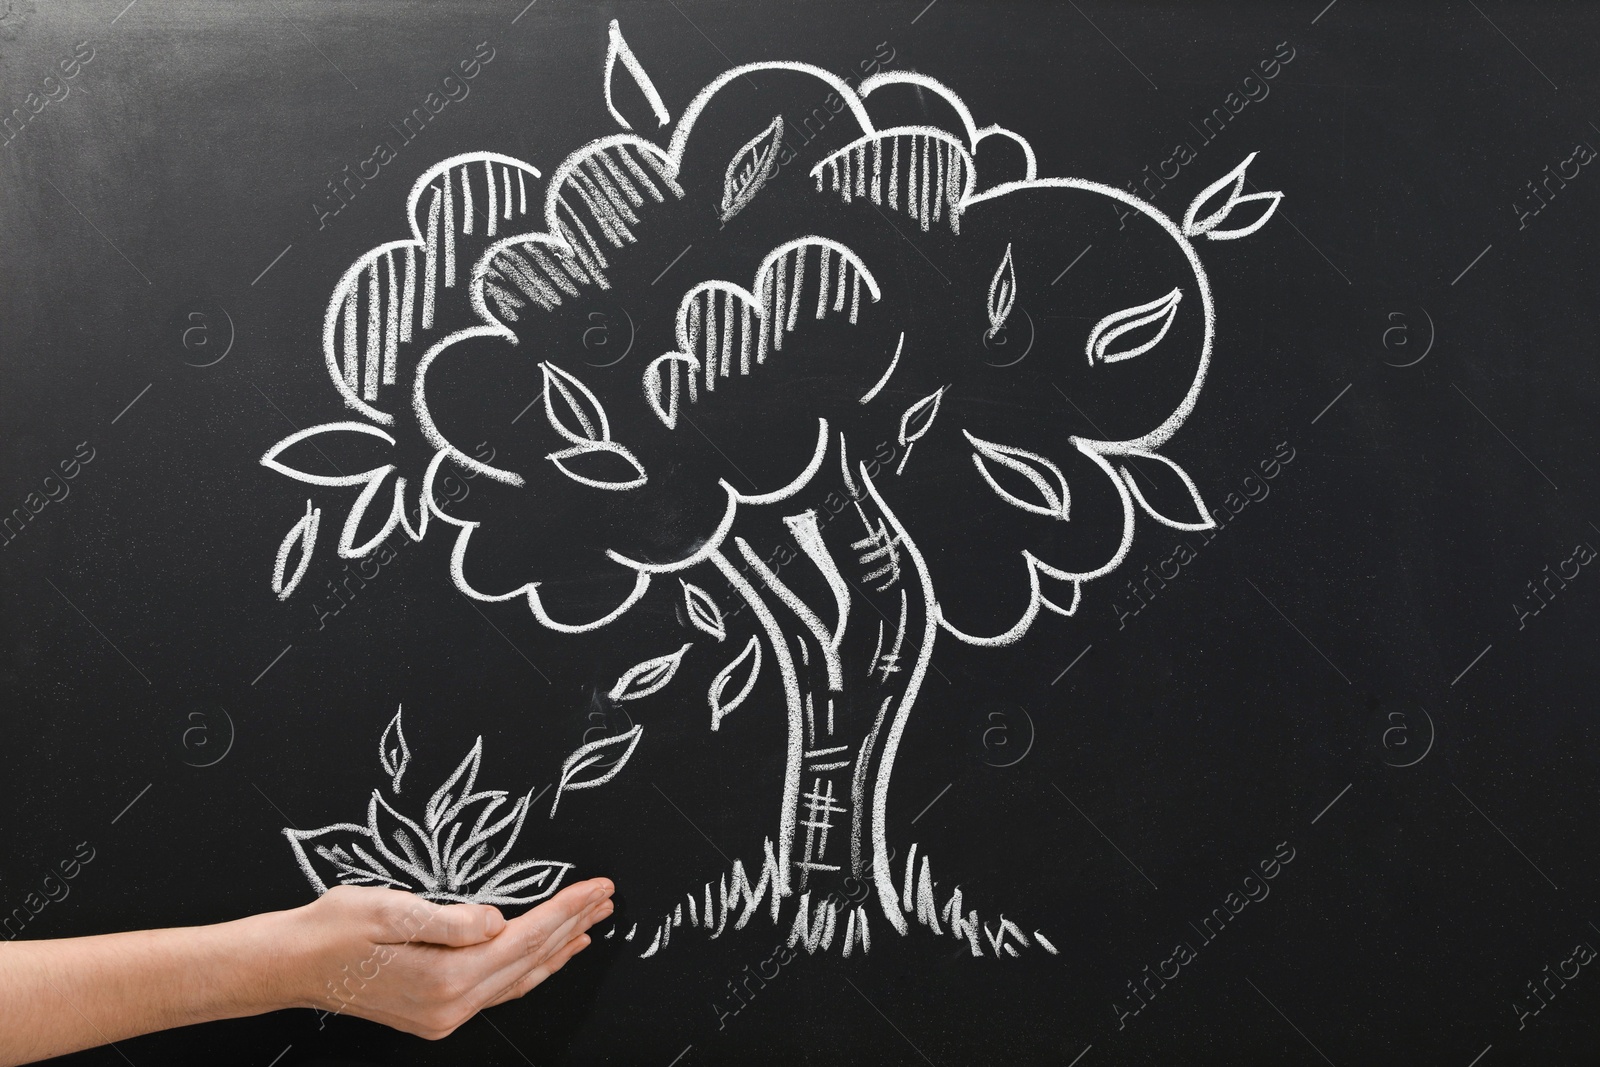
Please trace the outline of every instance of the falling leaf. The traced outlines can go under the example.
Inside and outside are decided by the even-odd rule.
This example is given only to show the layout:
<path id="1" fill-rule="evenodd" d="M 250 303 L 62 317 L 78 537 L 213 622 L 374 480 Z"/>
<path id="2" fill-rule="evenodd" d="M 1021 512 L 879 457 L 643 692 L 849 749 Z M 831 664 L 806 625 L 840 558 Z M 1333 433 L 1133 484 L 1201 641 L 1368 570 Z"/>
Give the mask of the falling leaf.
<path id="1" fill-rule="evenodd" d="M 973 460 L 980 474 L 996 493 L 1008 502 L 1028 512 L 1050 518 L 1068 519 L 1070 496 L 1065 476 L 1057 466 L 1045 457 L 1019 448 L 987 442 L 963 430 L 967 439 L 976 449 Z M 987 460 L 1022 475 L 1038 493 L 1037 502 L 1022 499 L 1000 485 L 987 464 Z"/>
<path id="2" fill-rule="evenodd" d="M 726 639 L 726 629 L 721 610 L 710 595 L 704 589 L 680 579 L 684 594 L 686 610 L 693 625 L 698 629 L 716 638 L 719 643 Z"/>
<path id="3" fill-rule="evenodd" d="M 352 446 L 370 447 L 370 443 L 362 441 L 363 437 L 377 437 L 393 447 L 395 441 L 388 433 L 367 423 L 350 421 L 317 425 L 295 432 L 273 445 L 259 460 L 262 465 L 296 480 L 310 484 L 334 487 L 352 486 L 368 482 L 384 468 L 369 469 L 357 474 L 320 475 L 311 473 L 285 463 L 280 457 L 303 441 L 318 454 L 321 466 L 334 463 L 322 452 L 322 445 L 328 445 L 348 455 Z"/>
<path id="4" fill-rule="evenodd" d="M 762 656 L 758 637 L 752 636 L 740 654 L 717 674 L 708 691 L 708 699 L 712 714 L 711 729 L 717 731 L 723 718 L 738 708 L 750 694 L 759 676 Z M 730 699 L 724 700 L 724 695 L 728 687 L 742 676 L 742 688 Z"/>
<path id="5" fill-rule="evenodd" d="M 401 709 L 397 707 L 397 712 L 384 731 L 380 741 L 380 760 L 383 771 L 391 777 L 391 786 L 394 792 L 399 793 L 401 780 L 410 759 L 410 751 L 403 733 L 401 721 Z"/>
<path id="6" fill-rule="evenodd" d="M 997 333 L 1011 312 L 1017 292 L 1017 283 L 1012 255 L 1012 246 L 1008 243 L 1006 251 L 992 279 L 988 294 L 987 309 L 990 326 L 985 337 L 991 338 Z"/>
<path id="7" fill-rule="evenodd" d="M 777 171 L 779 150 L 784 137 L 784 125 L 781 115 L 775 117 L 769 125 L 741 148 L 730 161 L 726 169 L 724 187 L 719 214 L 720 221 L 725 224 L 751 202 L 756 195 Z"/>
<path id="8" fill-rule="evenodd" d="M 1179 530 L 1194 531 L 1213 529 L 1216 525 L 1194 481 L 1182 467 L 1158 453 L 1139 451 L 1126 454 L 1122 459 L 1137 461 L 1122 466 L 1120 472 L 1141 508 L 1157 521 Z M 1185 517 L 1175 517 L 1183 512 L 1189 512 Z M 1151 500 L 1154 495 L 1160 507 Z"/>
<path id="9" fill-rule="evenodd" d="M 899 440 L 902 445 L 908 446 L 922 437 L 931 427 L 938 412 L 943 393 L 947 387 L 942 388 L 917 401 L 905 410 L 902 416 L 899 432 Z"/>
<path id="10" fill-rule="evenodd" d="M 1230 240 L 1245 237 L 1257 231 L 1271 218 L 1283 196 L 1283 192 L 1273 191 L 1242 195 L 1246 178 L 1246 170 L 1257 154 L 1252 152 L 1225 176 L 1203 189 L 1187 209 L 1182 228 L 1185 236 L 1196 237 L 1202 234 L 1213 240 Z M 1252 223 L 1226 230 L 1216 229 L 1222 222 L 1230 218 L 1237 208 L 1251 202 L 1265 202 L 1266 206 Z M 1218 196 L 1225 188 L 1230 190 L 1220 207 L 1202 219 L 1196 219 L 1199 212 Z"/>
<path id="11" fill-rule="evenodd" d="M 1091 366 L 1098 360 L 1104 363 L 1118 362 L 1139 356 L 1154 348 L 1166 335 L 1174 320 L 1182 295 L 1180 287 L 1151 302 L 1116 312 L 1100 320 L 1090 332 L 1086 348 Z M 1122 347 L 1112 347 L 1127 334 L 1160 321 L 1159 329 L 1141 344 L 1131 346 L 1126 341 Z"/>
<path id="12" fill-rule="evenodd" d="M 614 105 L 612 89 L 615 65 L 619 58 L 645 96 L 660 126 L 666 126 L 670 120 L 669 114 L 655 86 L 623 37 L 617 20 L 613 19 L 609 25 L 609 39 L 604 76 L 605 80 L 605 103 L 612 116 L 627 131 L 633 127 Z"/>
<path id="13" fill-rule="evenodd" d="M 938 413 L 943 394 L 949 386 L 945 386 L 910 405 L 902 415 L 899 431 L 899 442 L 905 449 L 896 473 L 901 473 L 909 459 L 913 444 L 930 430 Z"/>
<path id="14" fill-rule="evenodd" d="M 648 477 L 642 466 L 629 450 L 608 440 L 587 445 L 582 445 L 548 454 L 547 458 L 568 478 L 591 487 L 612 490 L 627 490 L 637 488 L 647 483 Z M 614 456 L 628 466 L 631 477 L 623 477 L 615 462 L 596 458 L 605 455 Z"/>
<path id="15" fill-rule="evenodd" d="M 633 700 L 655 693 L 669 684 L 679 667 L 685 652 L 693 645 L 690 641 L 675 652 L 638 663 L 624 672 L 607 695 L 612 701 Z"/>
<path id="16" fill-rule="evenodd" d="M 383 430 L 362 422 L 339 422 L 310 427 L 290 435 L 272 446 L 259 460 L 262 465 L 301 482 L 320 486 L 341 487 L 364 485 L 364 489 L 350 511 L 340 536 L 338 554 L 343 558 L 359 558 L 374 550 L 398 524 L 403 508 L 401 494 L 404 488 L 397 483 L 394 503 L 381 529 L 360 547 L 354 544 L 358 528 L 369 506 L 390 474 L 397 468 L 392 464 L 385 464 L 353 474 L 324 475 L 311 473 L 285 460 L 285 456 L 303 442 L 318 455 L 315 465 L 335 465 L 323 446 L 345 456 L 347 463 L 352 447 L 359 446 L 370 453 L 371 443 L 365 439 L 373 436 L 393 447 L 394 439 Z M 287 560 L 286 550 L 280 545 L 280 559 Z M 309 454 L 302 458 L 309 462 L 313 459 Z"/>
<path id="17" fill-rule="evenodd" d="M 313 508 L 312 500 L 307 499 L 305 515 L 293 526 L 281 543 L 276 558 L 272 582 L 272 587 L 279 600 L 284 600 L 294 592 L 307 570 L 316 541 L 320 524 L 321 510 Z M 290 555 L 298 545 L 299 557 L 293 574 L 286 581 L 285 572 Z"/>
<path id="18" fill-rule="evenodd" d="M 578 378 L 547 361 L 540 364 L 544 378 L 543 400 L 547 417 L 552 427 L 562 436 L 577 445 L 610 440 L 610 430 L 606 414 L 597 397 Z"/>
<path id="19" fill-rule="evenodd" d="M 593 788 L 609 782 L 627 763 L 642 737 L 642 725 L 636 725 L 628 731 L 584 745 L 571 754 L 563 764 L 551 810 L 552 819 L 564 791 Z M 614 760 L 601 775 L 585 778 L 581 775 L 602 764 L 608 756 Z M 613 755 L 613 750 L 620 750 L 620 755 Z"/>

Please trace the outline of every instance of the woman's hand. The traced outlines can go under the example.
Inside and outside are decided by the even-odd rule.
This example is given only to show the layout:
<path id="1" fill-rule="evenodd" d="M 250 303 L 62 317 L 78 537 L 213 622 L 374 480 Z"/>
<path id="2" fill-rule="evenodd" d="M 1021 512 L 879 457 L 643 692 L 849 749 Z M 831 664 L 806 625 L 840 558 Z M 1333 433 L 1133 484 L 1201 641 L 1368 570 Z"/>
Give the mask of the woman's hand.
<path id="1" fill-rule="evenodd" d="M 286 1002 L 363 1018 L 432 1040 L 447 1036 L 484 1008 L 526 995 L 590 943 L 588 927 L 612 914 L 612 882 L 599 878 L 573 884 L 520 917 L 507 921 L 495 907 L 475 904 L 436 905 L 412 894 L 386 889 L 343 886 L 333 888 L 315 902 L 281 915 Z"/>

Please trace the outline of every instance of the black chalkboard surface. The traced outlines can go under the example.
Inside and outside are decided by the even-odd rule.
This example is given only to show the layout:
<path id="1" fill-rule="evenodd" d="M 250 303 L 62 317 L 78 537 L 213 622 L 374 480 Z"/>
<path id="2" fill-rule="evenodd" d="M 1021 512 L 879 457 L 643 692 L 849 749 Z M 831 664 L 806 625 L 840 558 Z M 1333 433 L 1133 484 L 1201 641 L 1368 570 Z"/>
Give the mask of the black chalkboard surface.
<path id="1" fill-rule="evenodd" d="M 9 940 L 205 922 L 302 903 L 341 881 L 522 909 L 576 878 L 614 877 L 621 908 L 560 978 L 433 1045 L 349 1017 L 296 1011 L 151 1036 L 76 1056 L 77 1063 L 1442 1063 L 1582 1063 L 1600 1046 L 1596 834 L 1596 338 L 1595 11 L 1533 4 L 752 3 L 10 2 L 0 14 L 1 254 L 0 528 L 5 745 L 0 746 L 0 921 Z"/>

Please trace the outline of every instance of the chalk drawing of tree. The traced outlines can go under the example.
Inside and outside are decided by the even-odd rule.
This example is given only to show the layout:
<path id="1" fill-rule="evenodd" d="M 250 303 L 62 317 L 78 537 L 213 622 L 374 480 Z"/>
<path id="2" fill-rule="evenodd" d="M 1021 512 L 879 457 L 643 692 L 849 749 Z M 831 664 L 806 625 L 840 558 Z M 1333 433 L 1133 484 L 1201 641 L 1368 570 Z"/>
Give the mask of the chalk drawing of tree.
<path id="1" fill-rule="evenodd" d="M 1245 191 L 1252 154 L 1199 194 L 1179 221 L 1109 184 L 1039 176 L 1032 146 L 1013 130 L 978 124 L 955 92 L 925 74 L 882 71 L 854 86 L 806 63 L 756 63 L 726 71 L 691 100 L 675 119 L 613 21 L 602 79 L 607 106 L 622 130 L 573 151 L 544 179 L 533 166 L 487 152 L 451 158 L 425 172 L 410 194 L 411 237 L 373 248 L 338 283 L 324 319 L 324 357 L 334 388 L 356 416 L 293 433 L 263 455 L 264 465 L 317 488 L 359 489 L 337 538 L 340 557 L 360 558 L 401 527 L 417 541 L 443 526 L 454 585 L 475 602 L 518 602 L 555 632 L 597 632 L 653 594 L 675 597 L 687 630 L 621 675 L 607 696 L 620 704 L 668 687 L 688 656 L 720 664 L 703 700 L 711 731 L 736 730 L 747 715 L 781 714 L 788 742 L 764 857 L 750 872 L 739 862 L 660 920 L 643 954 L 655 955 L 685 924 L 718 934 L 764 910 L 807 950 L 870 948 L 872 922 L 905 932 L 916 923 L 998 956 L 1050 941 L 1003 918 L 989 924 L 934 882 L 929 857 L 890 849 L 893 767 L 940 637 L 982 647 L 1018 642 L 1043 614 L 1074 616 L 1089 584 L 1112 573 L 1127 555 L 1141 518 L 1184 531 L 1214 525 L 1193 479 L 1164 449 L 1195 408 L 1212 355 L 1216 313 L 1196 242 L 1246 237 L 1267 223 L 1283 194 Z M 595 365 L 576 344 L 598 299 L 623 309 L 646 358 Z M 322 509 L 309 499 L 275 559 L 273 590 L 291 596 L 317 544 Z M 355 473 L 321 474 L 311 446 L 346 457 L 366 447 L 373 464 Z M 485 488 L 459 504 L 441 498 L 437 485 L 454 472 Z M 824 892 L 851 874 L 873 888 L 872 900 L 846 903 Z"/>

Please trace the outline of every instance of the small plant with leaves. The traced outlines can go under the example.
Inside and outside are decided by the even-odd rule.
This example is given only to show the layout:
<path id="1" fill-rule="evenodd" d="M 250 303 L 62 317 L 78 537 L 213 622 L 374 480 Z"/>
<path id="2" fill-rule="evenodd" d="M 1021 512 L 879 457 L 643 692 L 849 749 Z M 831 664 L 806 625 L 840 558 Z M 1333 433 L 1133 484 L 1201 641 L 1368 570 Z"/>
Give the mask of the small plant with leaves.
<path id="1" fill-rule="evenodd" d="M 410 757 L 398 710 L 381 737 L 380 761 L 396 803 L 386 799 L 381 789 L 372 790 L 365 824 L 337 823 L 309 831 L 288 828 L 283 831 L 307 877 L 320 894 L 335 884 L 375 886 L 414 892 L 438 903 L 470 902 L 497 905 L 526 905 L 545 899 L 557 891 L 573 864 L 543 859 L 516 860 L 513 855 L 534 797 L 531 791 L 513 801 L 505 790 L 476 791 L 484 744 L 481 735 L 451 775 L 429 798 L 418 820 L 405 815 L 397 807 Z"/>

